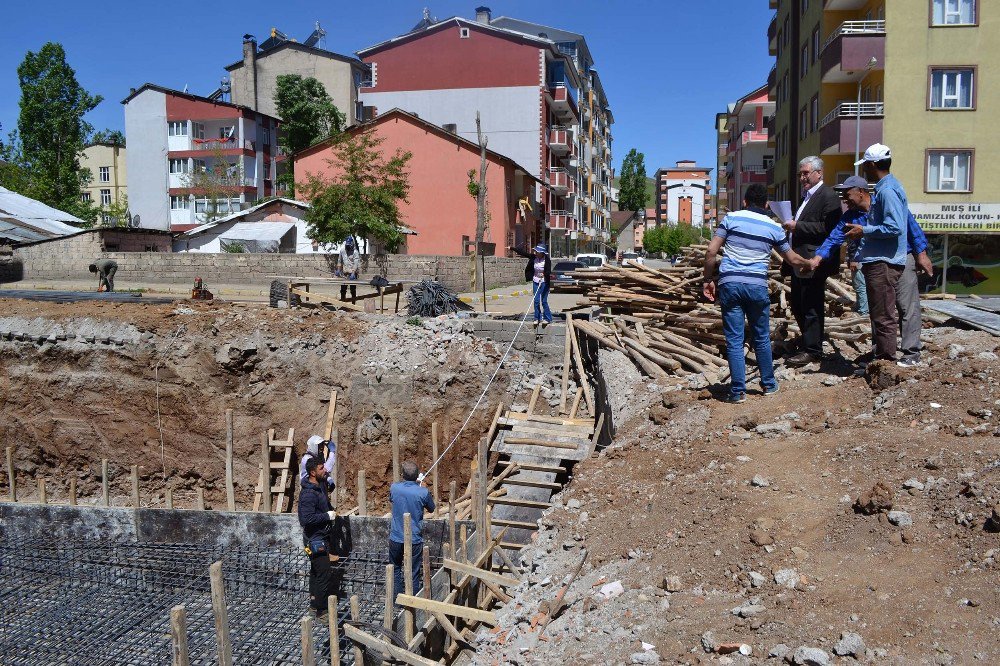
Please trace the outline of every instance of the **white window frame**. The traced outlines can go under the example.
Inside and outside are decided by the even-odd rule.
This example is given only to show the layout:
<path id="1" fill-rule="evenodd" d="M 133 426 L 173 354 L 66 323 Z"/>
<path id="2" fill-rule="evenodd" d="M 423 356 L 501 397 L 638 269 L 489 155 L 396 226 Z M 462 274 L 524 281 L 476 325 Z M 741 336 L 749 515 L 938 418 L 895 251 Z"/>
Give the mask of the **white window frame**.
<path id="1" fill-rule="evenodd" d="M 205 136 L 205 128 L 204 123 L 192 122 L 192 134 L 194 139 L 204 140 Z"/>
<path id="2" fill-rule="evenodd" d="M 81 197 L 82 201 L 86 203 L 92 201 L 92 196 L 90 192 L 82 192 Z"/>
<path id="3" fill-rule="evenodd" d="M 188 159 L 184 158 L 170 158 L 168 161 L 168 170 L 169 174 L 178 175 L 189 173 L 189 166 Z"/>
<path id="4" fill-rule="evenodd" d="M 184 195 L 170 195 L 170 210 L 190 210 L 190 200 L 188 196 Z"/>
<path id="5" fill-rule="evenodd" d="M 110 166 L 100 166 L 99 169 L 99 182 L 106 183 L 110 182 Z"/>
<path id="6" fill-rule="evenodd" d="M 207 172 L 207 163 L 205 159 L 195 158 L 193 161 L 192 173 L 203 173 Z"/>
<path id="7" fill-rule="evenodd" d="M 970 110 L 975 108 L 975 100 L 976 71 L 973 67 L 948 69 L 942 68 L 933 68 L 931 72 L 929 96 L 929 108 L 937 110 Z M 969 88 L 968 96 L 969 106 L 961 106 L 962 92 L 960 85 L 964 74 L 968 74 Z M 934 81 L 937 76 L 941 76 L 941 96 L 940 105 L 934 106 Z M 956 94 L 952 95 L 947 94 L 948 87 L 947 83 L 950 77 L 954 77 Z M 953 107 L 948 105 L 948 101 L 954 101 Z"/>
<path id="8" fill-rule="evenodd" d="M 187 121 L 168 121 L 168 136 L 187 136 L 188 134 Z"/>
<path id="9" fill-rule="evenodd" d="M 976 14 L 977 4 L 976 0 L 932 0 L 932 25 L 937 26 L 950 26 L 975 25 L 977 18 Z M 962 22 L 962 8 L 964 2 L 968 6 L 971 17 L 971 21 L 967 22 Z M 936 22 L 937 8 L 941 6 L 941 22 Z"/>
<path id="10" fill-rule="evenodd" d="M 460 27 L 459 32 L 461 40 L 462 39 L 468 39 L 470 36 L 470 29 L 467 27 Z"/>
<path id="11" fill-rule="evenodd" d="M 111 196 L 111 189 L 100 189 L 101 206 L 107 206 L 111 205 L 112 201 Z"/>
<path id="12" fill-rule="evenodd" d="M 974 163 L 974 154 L 972 150 L 929 150 L 928 155 L 927 173 L 926 192 L 971 192 Z M 942 175 L 945 171 L 945 164 L 950 160 L 952 173 L 957 175 L 958 167 L 958 160 L 960 156 L 968 156 L 968 166 L 966 170 L 967 182 L 959 183 L 955 177 L 945 179 Z M 931 173 L 930 165 L 936 160 L 938 164 L 938 183 L 930 183 Z M 951 183 L 952 187 L 944 187 L 945 183 Z M 964 185 L 963 189 L 958 187 Z"/>
<path id="13" fill-rule="evenodd" d="M 219 139 L 229 139 L 231 138 L 235 140 L 237 136 L 236 125 L 228 125 L 219 127 Z"/>

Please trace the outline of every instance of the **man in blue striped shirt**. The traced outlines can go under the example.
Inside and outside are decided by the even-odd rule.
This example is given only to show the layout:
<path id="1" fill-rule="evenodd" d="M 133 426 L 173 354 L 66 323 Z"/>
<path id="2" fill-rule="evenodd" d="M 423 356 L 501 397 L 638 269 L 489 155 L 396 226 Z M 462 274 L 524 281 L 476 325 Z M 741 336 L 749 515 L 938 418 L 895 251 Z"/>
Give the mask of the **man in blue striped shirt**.
<path id="1" fill-rule="evenodd" d="M 746 398 L 746 361 L 744 351 L 745 328 L 748 321 L 764 396 L 777 393 L 778 387 L 774 374 L 770 337 L 768 275 L 771 252 L 776 249 L 793 267 L 808 270 L 809 262 L 791 250 L 784 228 L 772 219 L 766 211 L 767 191 L 764 185 L 755 183 L 748 187 L 744 196 L 744 209 L 729 213 L 720 224 L 708 248 L 705 262 L 703 294 L 710 301 L 715 301 L 717 295 L 721 307 L 731 381 L 730 393 L 725 400 L 732 403 L 743 403 Z M 724 256 L 719 267 L 718 288 L 713 280 L 719 249 L 724 249 Z"/>

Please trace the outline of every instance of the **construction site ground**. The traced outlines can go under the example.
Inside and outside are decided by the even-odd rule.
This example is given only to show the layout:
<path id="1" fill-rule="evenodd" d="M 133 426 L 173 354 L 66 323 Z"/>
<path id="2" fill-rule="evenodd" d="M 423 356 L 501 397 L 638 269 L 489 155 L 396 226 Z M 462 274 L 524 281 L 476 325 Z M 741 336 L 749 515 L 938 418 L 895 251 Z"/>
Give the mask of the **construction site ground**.
<path id="1" fill-rule="evenodd" d="M 596 457 L 579 463 L 558 507 L 548 510 L 534 544 L 521 553 L 531 572 L 493 632 L 482 632 L 477 664 L 684 664 L 833 663 L 934 664 L 1000 663 L 1000 569 L 1000 420 L 1000 339 L 984 333 L 943 328 L 925 330 L 927 368 L 906 369 L 877 362 L 867 376 L 852 376 L 854 349 L 840 348 L 846 358 L 794 370 L 778 368 L 781 392 L 768 398 L 752 392 L 745 404 L 729 405 L 715 398 L 722 392 L 695 377 L 657 384 L 637 374 L 631 361 L 614 351 L 599 353 L 618 425 L 614 443 Z M 537 612 L 551 602 L 587 550 L 587 562 L 566 596 L 567 609 L 541 633 Z"/>

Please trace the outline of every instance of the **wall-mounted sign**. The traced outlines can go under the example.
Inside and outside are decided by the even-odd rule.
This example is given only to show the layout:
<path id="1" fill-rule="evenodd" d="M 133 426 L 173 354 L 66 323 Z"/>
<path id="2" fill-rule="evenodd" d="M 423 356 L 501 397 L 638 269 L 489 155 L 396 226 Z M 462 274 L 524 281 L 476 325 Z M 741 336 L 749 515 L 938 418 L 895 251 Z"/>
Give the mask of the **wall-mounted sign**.
<path id="1" fill-rule="evenodd" d="M 928 233 L 1000 233 L 1000 203 L 919 203 L 911 202 L 909 207 L 923 230 Z"/>

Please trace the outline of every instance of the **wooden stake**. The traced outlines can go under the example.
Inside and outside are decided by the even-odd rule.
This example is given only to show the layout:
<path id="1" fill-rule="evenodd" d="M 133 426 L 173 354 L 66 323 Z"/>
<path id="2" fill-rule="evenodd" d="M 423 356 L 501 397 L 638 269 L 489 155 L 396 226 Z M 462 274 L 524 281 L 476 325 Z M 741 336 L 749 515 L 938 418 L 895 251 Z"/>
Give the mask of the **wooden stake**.
<path id="1" fill-rule="evenodd" d="M 357 482 L 358 486 L 357 494 L 358 498 L 358 516 L 367 516 L 368 514 L 367 510 L 366 473 L 364 469 L 358 470 Z"/>
<path id="2" fill-rule="evenodd" d="M 233 410 L 229 409 L 225 410 L 226 428 L 226 445 L 225 476 L 227 500 L 227 509 L 232 512 L 236 510 L 233 468 L 233 449 L 234 443 Z"/>
<path id="3" fill-rule="evenodd" d="M 350 599 L 350 611 L 352 620 L 356 622 L 360 620 L 360 612 L 359 599 L 357 595 L 352 595 Z M 364 664 L 364 650 L 359 646 L 355 644 L 355 664 Z M 350 628 L 354 628 L 349 625 L 344 629 Z"/>
<path id="4" fill-rule="evenodd" d="M 204 490 L 200 485 L 196 489 L 196 509 L 200 511 L 204 511 L 205 509 Z"/>
<path id="5" fill-rule="evenodd" d="M 392 448 L 393 476 L 393 483 L 399 482 L 401 477 L 400 474 L 400 452 L 399 447 L 398 424 L 394 416 L 390 417 L 391 423 Z"/>
<path id="6" fill-rule="evenodd" d="M 6 457 L 7 471 L 9 486 L 10 502 L 17 502 L 16 481 L 15 472 L 12 459 L 13 455 L 13 447 L 8 446 L 6 449 Z"/>
<path id="7" fill-rule="evenodd" d="M 69 501 L 71 506 L 77 506 L 77 497 L 76 478 L 70 478 Z"/>
<path id="8" fill-rule="evenodd" d="M 412 546 L 412 534 L 411 515 L 405 512 L 403 516 L 404 538 L 403 572 L 404 590 L 406 595 L 413 595 Z M 412 609 L 407 609 L 405 613 L 405 639 L 408 645 L 413 640 L 414 632 L 414 614 Z"/>
<path id="9" fill-rule="evenodd" d="M 430 554 L 430 550 L 428 546 L 424 546 L 422 553 L 423 595 L 426 598 L 431 599 L 431 575 Z"/>
<path id="10" fill-rule="evenodd" d="M 438 432 L 438 425 L 436 421 L 432 423 L 431 433 L 432 447 L 432 463 L 434 466 L 432 470 L 431 480 L 432 486 L 432 496 L 435 507 L 434 515 L 439 516 L 441 510 L 439 492 L 439 484 L 438 467 L 437 463 L 439 455 Z"/>
<path id="11" fill-rule="evenodd" d="M 265 513 L 271 513 L 271 505 L 270 460 L 270 454 L 269 437 L 267 431 L 263 431 L 261 438 L 261 509 Z"/>
<path id="12" fill-rule="evenodd" d="M 526 412 L 529 416 L 534 411 L 539 395 L 541 386 L 540 384 L 535 386 L 532 392 Z"/>
<path id="13" fill-rule="evenodd" d="M 172 647 L 172 666 L 190 666 L 187 636 L 186 617 L 185 607 L 182 605 L 178 605 L 171 608 L 170 620 Z"/>
<path id="14" fill-rule="evenodd" d="M 457 550 L 456 537 L 455 508 L 456 493 L 457 489 L 456 480 L 451 480 L 449 490 L 449 511 L 448 515 L 449 527 L 449 538 L 451 559 L 455 559 Z"/>
<path id="15" fill-rule="evenodd" d="M 328 597 L 328 614 L 331 656 L 331 666 L 340 666 L 340 640 L 338 618 L 338 598 L 332 595 Z"/>
<path id="16" fill-rule="evenodd" d="M 387 657 L 412 666 L 438 666 L 438 663 L 375 637 L 351 625 L 345 625 L 344 631 L 347 638 L 379 652 Z M 356 645 L 355 649 L 356 655 L 355 663 L 359 664 L 363 663 L 363 649 Z"/>
<path id="17" fill-rule="evenodd" d="M 168 487 L 166 490 L 166 498 L 165 500 L 167 509 L 174 509 L 173 494 L 173 489 Z"/>
<path id="18" fill-rule="evenodd" d="M 467 525 L 463 524 L 460 529 L 460 556 L 459 561 L 466 562 L 470 561 L 469 560 L 467 530 Z"/>
<path id="19" fill-rule="evenodd" d="M 566 414 L 569 373 L 570 375 L 571 337 L 573 334 L 573 321 L 571 316 L 567 314 L 566 318 L 565 337 L 561 391 L 560 414 Z"/>
<path id="20" fill-rule="evenodd" d="M 314 647 L 312 637 L 313 620 L 311 616 L 307 615 L 302 617 L 300 622 L 301 632 L 302 660 L 303 666 L 316 666 L 316 660 Z"/>
<path id="21" fill-rule="evenodd" d="M 331 472 L 336 488 L 333 494 L 331 503 L 334 510 L 338 509 L 339 503 L 339 498 L 343 491 L 341 490 L 342 484 L 339 475 L 340 444 L 338 435 L 335 426 L 337 403 L 338 394 L 336 390 L 331 390 L 329 402 L 327 418 L 324 430 L 324 438 L 328 441 L 334 442 L 335 449 L 333 450 L 334 462 Z"/>
<path id="22" fill-rule="evenodd" d="M 140 508 L 139 486 L 138 477 L 138 470 L 137 465 L 132 465 L 130 474 L 131 484 L 132 504 L 134 508 Z"/>
<path id="23" fill-rule="evenodd" d="M 394 587 L 394 566 L 391 564 L 386 565 L 385 584 L 386 591 L 385 600 L 383 623 L 384 628 L 391 631 L 393 628 L 393 613 L 395 592 Z"/>
<path id="24" fill-rule="evenodd" d="M 596 413 L 588 379 L 583 366 L 578 340 L 574 334 L 571 338 L 572 354 L 575 360 L 575 364 L 588 409 L 591 416 Z"/>
<path id="25" fill-rule="evenodd" d="M 109 480 L 108 473 L 108 459 L 102 459 L 102 504 L 106 507 L 110 506 Z"/>
<path id="26" fill-rule="evenodd" d="M 47 504 L 46 482 L 44 477 L 40 477 L 38 480 L 39 502 L 41 504 Z"/>
<path id="27" fill-rule="evenodd" d="M 226 597 L 222 573 L 222 564 L 220 560 L 210 566 L 211 596 L 214 615 L 219 666 L 233 666 L 232 648 L 231 648 Z"/>
<path id="28" fill-rule="evenodd" d="M 409 595 L 401 595 L 397 598 L 400 604 L 408 608 L 418 608 L 424 610 L 441 612 L 447 616 L 449 615 L 479 622 L 483 622 L 492 626 L 497 626 L 496 614 L 492 612 L 460 605 L 437 601 Z"/>

